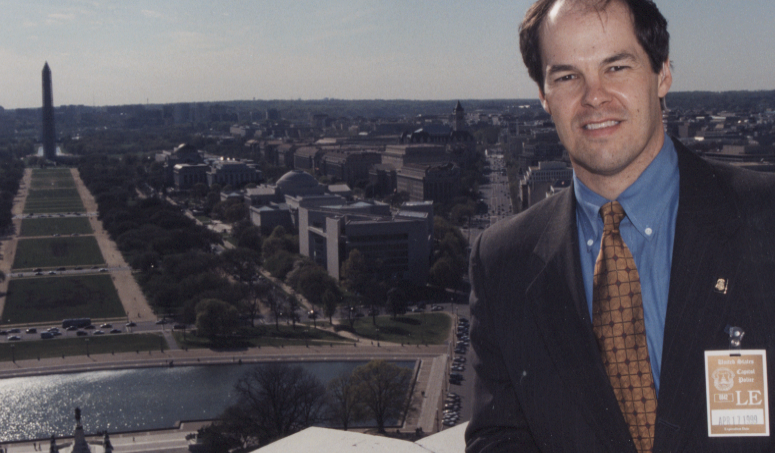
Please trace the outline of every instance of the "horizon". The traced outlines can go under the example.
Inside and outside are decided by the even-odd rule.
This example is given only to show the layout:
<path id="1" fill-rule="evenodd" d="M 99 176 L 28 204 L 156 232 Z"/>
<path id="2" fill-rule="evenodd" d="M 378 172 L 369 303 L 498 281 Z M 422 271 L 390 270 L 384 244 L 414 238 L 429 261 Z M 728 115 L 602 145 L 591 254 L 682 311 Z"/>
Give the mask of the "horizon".
<path id="1" fill-rule="evenodd" d="M 517 26 L 531 1 L 492 0 L 478 6 L 461 0 L 427 2 L 360 0 L 353 2 L 335 0 L 319 5 L 309 0 L 248 2 L 213 5 L 200 0 L 179 4 L 142 1 L 126 4 L 111 0 L 97 2 L 40 0 L 22 4 L 0 0 L 6 14 L 0 19 L 0 53 L 4 62 L 0 75 L 5 90 L 0 94 L 0 106 L 8 110 L 41 107 L 41 71 L 45 62 L 51 66 L 55 106 L 74 105 L 100 106 L 245 101 L 385 100 L 428 101 L 465 100 L 537 100 L 537 87 L 529 78 L 519 55 Z M 775 1 L 751 0 L 742 5 L 715 0 L 676 2 L 656 1 L 669 23 L 674 77 L 673 92 L 769 91 L 775 87 L 768 76 L 775 70 L 775 61 L 760 57 L 775 46 L 775 37 L 764 18 L 775 16 Z"/>

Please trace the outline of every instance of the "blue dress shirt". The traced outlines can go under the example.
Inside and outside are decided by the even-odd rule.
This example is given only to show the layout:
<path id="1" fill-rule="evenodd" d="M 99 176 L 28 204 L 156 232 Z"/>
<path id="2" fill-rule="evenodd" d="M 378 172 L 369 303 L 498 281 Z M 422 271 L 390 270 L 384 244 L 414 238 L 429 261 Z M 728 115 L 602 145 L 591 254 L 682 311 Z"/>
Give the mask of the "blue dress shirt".
<path id="1" fill-rule="evenodd" d="M 640 278 L 648 347 L 653 376 L 657 392 L 659 388 L 664 329 L 669 291 L 671 264 L 678 204 L 679 184 L 678 157 L 672 141 L 666 134 L 663 147 L 655 158 L 634 183 L 617 198 L 626 214 L 620 225 L 621 235 L 634 257 Z M 591 320 L 592 315 L 594 267 L 599 253 L 603 229 L 603 222 L 599 214 L 600 207 L 609 201 L 594 192 L 583 184 L 574 173 L 573 180 L 577 204 L 576 217 L 578 230 L 581 262 L 585 291 Z"/>

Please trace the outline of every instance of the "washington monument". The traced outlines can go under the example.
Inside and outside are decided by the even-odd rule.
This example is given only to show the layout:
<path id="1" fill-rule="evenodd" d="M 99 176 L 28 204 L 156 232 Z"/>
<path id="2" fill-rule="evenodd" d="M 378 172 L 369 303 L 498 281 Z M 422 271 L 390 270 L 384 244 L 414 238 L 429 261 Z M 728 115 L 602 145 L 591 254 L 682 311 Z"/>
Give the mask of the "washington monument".
<path id="1" fill-rule="evenodd" d="M 56 152 L 56 138 L 54 120 L 53 99 L 51 71 L 46 61 L 42 73 L 43 100 L 42 115 L 42 138 L 44 157 L 49 160 L 55 160 Z"/>

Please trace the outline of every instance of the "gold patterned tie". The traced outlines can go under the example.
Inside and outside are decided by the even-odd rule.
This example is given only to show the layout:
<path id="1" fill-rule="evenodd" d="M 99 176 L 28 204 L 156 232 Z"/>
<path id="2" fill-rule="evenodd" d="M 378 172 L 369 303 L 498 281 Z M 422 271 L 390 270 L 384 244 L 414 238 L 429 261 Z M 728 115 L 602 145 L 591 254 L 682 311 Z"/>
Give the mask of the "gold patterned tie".
<path id="1" fill-rule="evenodd" d="M 593 285 L 593 329 L 597 338 L 604 364 L 618 402 L 638 452 L 652 452 L 655 427 L 657 400 L 650 363 L 647 344 L 641 291 L 639 275 L 632 254 L 620 236 L 619 225 L 625 214 L 620 204 L 614 200 L 600 208 L 604 224 L 601 247 L 595 266 Z"/>

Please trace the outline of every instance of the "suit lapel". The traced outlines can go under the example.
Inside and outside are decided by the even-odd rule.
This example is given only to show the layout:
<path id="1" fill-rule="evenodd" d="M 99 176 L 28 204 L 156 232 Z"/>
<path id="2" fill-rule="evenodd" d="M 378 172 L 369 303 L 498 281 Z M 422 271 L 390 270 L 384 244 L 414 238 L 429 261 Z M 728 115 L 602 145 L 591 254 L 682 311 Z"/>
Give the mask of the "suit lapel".
<path id="1" fill-rule="evenodd" d="M 543 266 L 527 289 L 526 296 L 528 310 L 532 311 L 544 343 L 568 391 L 576 400 L 578 406 L 600 438 L 611 445 L 614 451 L 624 451 L 632 448 L 628 429 L 620 412 L 609 409 L 619 407 L 603 366 L 591 325 L 581 274 L 575 209 L 575 195 L 572 187 L 557 196 L 562 199 L 534 251 L 534 255 Z"/>
<path id="2" fill-rule="evenodd" d="M 724 344 L 723 330 L 728 311 L 728 305 L 723 297 L 715 297 L 712 288 L 718 277 L 731 277 L 720 273 L 733 271 L 735 257 L 723 251 L 729 238 L 741 225 L 735 204 L 718 184 L 717 177 L 706 163 L 676 142 L 679 158 L 680 187 L 667 314 L 665 324 L 660 391 L 658 401 L 658 420 L 654 451 L 681 451 L 683 443 L 691 437 L 706 434 L 692 431 L 705 428 L 705 391 L 703 350 L 709 345 Z"/>

